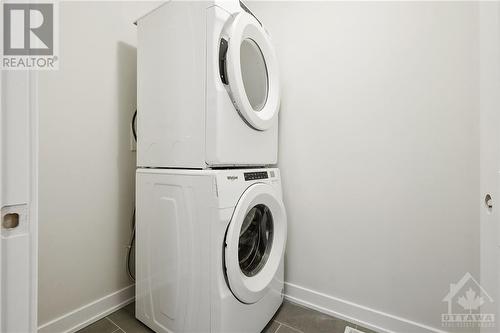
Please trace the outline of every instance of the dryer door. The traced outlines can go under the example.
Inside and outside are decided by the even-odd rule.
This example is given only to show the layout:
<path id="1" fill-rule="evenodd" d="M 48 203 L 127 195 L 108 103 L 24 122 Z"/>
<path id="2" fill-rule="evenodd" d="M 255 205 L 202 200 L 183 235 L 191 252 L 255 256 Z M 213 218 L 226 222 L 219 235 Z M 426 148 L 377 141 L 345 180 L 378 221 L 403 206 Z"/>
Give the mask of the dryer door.
<path id="1" fill-rule="evenodd" d="M 269 37 L 267 33 L 255 17 L 246 12 L 240 12 L 227 22 L 223 30 L 219 50 L 219 66 L 221 78 L 236 108 L 246 123 L 257 130 L 266 130 L 273 125 L 279 112 L 280 96 L 280 89 L 278 67 L 276 56 Z"/>
<path id="2" fill-rule="evenodd" d="M 227 280 L 230 288 L 235 297 L 245 304 L 254 303 L 261 299 L 265 294 L 269 285 L 276 274 L 284 254 L 287 228 L 286 215 L 282 201 L 272 186 L 259 183 L 251 186 L 244 192 L 236 207 L 227 232 L 225 242 L 225 260 Z"/>

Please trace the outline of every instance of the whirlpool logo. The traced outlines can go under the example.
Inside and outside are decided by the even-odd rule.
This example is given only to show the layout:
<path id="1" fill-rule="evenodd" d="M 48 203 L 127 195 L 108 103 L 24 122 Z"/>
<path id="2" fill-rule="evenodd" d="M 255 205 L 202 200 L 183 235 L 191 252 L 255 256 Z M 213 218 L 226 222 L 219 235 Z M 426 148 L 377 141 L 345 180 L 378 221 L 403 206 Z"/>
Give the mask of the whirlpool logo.
<path id="1" fill-rule="evenodd" d="M 238 179 L 238 176 L 227 176 L 227 179 L 233 181 Z"/>
<path id="2" fill-rule="evenodd" d="M 58 49 L 57 36 L 56 4 L 51 2 L 43 3 L 22 3 L 18 2 L 12 3 L 3 3 L 3 55 L 1 63 L 1 69 L 23 70 L 28 69 L 43 69 L 47 70 L 56 69 L 58 59 L 57 54 Z"/>

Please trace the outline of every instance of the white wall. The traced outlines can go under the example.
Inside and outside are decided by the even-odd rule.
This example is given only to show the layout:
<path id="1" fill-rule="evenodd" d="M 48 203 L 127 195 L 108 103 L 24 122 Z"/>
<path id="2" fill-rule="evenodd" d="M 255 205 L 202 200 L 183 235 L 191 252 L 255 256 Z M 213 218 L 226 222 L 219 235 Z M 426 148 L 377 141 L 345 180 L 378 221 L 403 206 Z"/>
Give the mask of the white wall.
<path id="1" fill-rule="evenodd" d="M 44 324 L 130 285 L 125 269 L 125 256 L 130 230 L 131 215 L 134 204 L 134 186 L 135 152 L 130 152 L 130 121 L 136 105 L 136 33 L 133 21 L 156 4 L 141 2 L 60 2 L 60 71 L 40 73 L 39 87 L 40 137 L 39 290 L 39 324 Z M 73 319 L 66 317 L 66 324 L 70 325 Z M 45 329 L 54 332 L 54 325 Z"/>
<path id="2" fill-rule="evenodd" d="M 288 294 L 330 311 L 400 332 L 423 332 L 441 328 L 440 315 L 448 310 L 442 301 L 452 282 L 457 282 L 467 271 L 479 276 L 479 207 L 478 11 L 475 3 L 396 2 L 250 2 L 249 6 L 271 33 L 281 65 L 283 94 L 281 112 L 279 165 L 282 171 L 285 200 L 289 218 L 286 276 Z M 368 311 L 361 306 L 381 312 Z"/>

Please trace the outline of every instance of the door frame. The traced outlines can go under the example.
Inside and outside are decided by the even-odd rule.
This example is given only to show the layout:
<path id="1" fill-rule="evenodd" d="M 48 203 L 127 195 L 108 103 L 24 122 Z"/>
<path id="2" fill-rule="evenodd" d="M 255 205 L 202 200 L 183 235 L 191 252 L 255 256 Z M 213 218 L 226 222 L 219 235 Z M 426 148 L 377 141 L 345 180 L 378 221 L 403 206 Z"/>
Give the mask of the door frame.
<path id="1" fill-rule="evenodd" d="M 30 208 L 30 227 L 32 272 L 31 283 L 31 325 L 33 333 L 38 331 L 38 215 L 38 196 L 39 162 L 39 110 L 38 87 L 38 72 L 34 71 L 30 71 L 29 80 L 29 99 L 30 103 L 29 122 L 30 131 L 29 146 L 29 154 L 30 158 L 29 167 L 30 173 L 28 183 L 30 187 L 30 197 L 28 201 Z"/>
<path id="2" fill-rule="evenodd" d="M 1 289 L 12 288 L 23 293 L 29 297 L 16 299 L 16 304 L 25 309 L 29 309 L 28 313 L 21 315 L 5 311 L 0 311 L 0 330 L 8 331 L 13 327 L 29 327 L 29 332 L 37 332 L 38 326 L 37 319 L 38 297 L 38 151 L 39 144 L 38 127 L 38 73 L 34 71 L 0 71 L 0 135 L 0 206 L 2 210 L 7 207 L 23 207 L 27 225 L 22 237 L 26 237 L 29 250 L 20 254 L 16 260 L 28 261 L 28 269 L 21 276 L 9 277 L 7 272 L 15 270 L 15 266 L 9 261 L 3 262 L 12 245 L 6 242 L 7 238 L 0 236 L 0 297 L 2 303 L 11 304 L 13 297 Z M 21 135 L 7 137 L 5 129 L 16 125 L 16 131 L 20 131 Z M 11 101 L 5 93 L 7 86 L 11 96 L 13 91 L 15 96 Z M 24 107 L 19 107 L 19 99 L 25 99 Z M 27 172 L 14 172 L 18 167 Z M 14 189 L 18 184 L 22 189 Z M 11 195 L 15 190 L 16 196 Z"/>
<path id="3" fill-rule="evenodd" d="M 480 139 L 480 196 L 479 200 L 480 228 L 480 284 L 497 303 L 482 305 L 481 310 L 483 314 L 495 314 L 497 327 L 499 326 L 500 314 L 500 307 L 498 303 L 500 299 L 500 181 L 500 114 L 497 109 L 500 104 L 499 90 L 500 90 L 500 4 L 486 2 L 479 4 L 479 37 L 480 83 L 479 98 L 480 102 L 479 113 L 480 121 L 479 125 Z M 492 208 L 488 207 L 486 201 L 486 194 L 492 195 Z M 492 332 L 491 328 L 483 327 L 480 332 Z"/>

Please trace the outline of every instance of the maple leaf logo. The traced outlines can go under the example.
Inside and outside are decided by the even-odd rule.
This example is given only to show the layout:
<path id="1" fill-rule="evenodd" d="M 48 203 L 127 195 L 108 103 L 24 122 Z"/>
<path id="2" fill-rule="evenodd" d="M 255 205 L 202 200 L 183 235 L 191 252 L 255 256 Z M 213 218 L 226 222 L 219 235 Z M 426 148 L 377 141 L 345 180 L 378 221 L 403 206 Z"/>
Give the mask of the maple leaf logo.
<path id="1" fill-rule="evenodd" d="M 462 306 L 465 310 L 469 310 L 469 313 L 472 313 L 472 310 L 478 310 L 480 306 L 484 304 L 484 300 L 482 296 L 477 296 L 475 291 L 470 288 L 469 289 L 466 293 L 465 297 L 463 296 L 459 297 L 457 303 Z"/>

